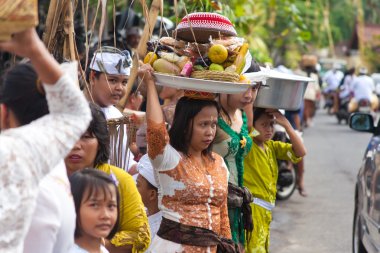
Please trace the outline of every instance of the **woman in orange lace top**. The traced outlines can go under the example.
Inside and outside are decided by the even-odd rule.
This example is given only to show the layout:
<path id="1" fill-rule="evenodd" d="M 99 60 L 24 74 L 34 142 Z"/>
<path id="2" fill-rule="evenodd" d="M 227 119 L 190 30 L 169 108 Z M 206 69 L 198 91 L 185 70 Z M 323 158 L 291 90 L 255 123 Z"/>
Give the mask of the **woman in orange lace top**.
<path id="1" fill-rule="evenodd" d="M 163 221 L 157 234 L 152 243 L 151 252 L 184 252 L 188 253 L 195 252 L 216 252 L 218 245 L 203 233 L 221 238 L 231 238 L 227 207 L 228 170 L 221 156 L 210 151 L 215 135 L 218 114 L 217 103 L 213 100 L 196 100 L 185 96 L 178 101 L 172 126 L 168 134 L 165 127 L 163 115 L 159 102 L 150 65 L 145 65 L 140 68 L 140 76 L 143 76 L 147 85 L 147 111 L 148 128 L 147 132 L 148 148 L 148 154 L 150 158 L 159 182 L 159 206 L 163 214 Z M 186 234 L 187 229 L 201 231 L 200 239 Z"/>

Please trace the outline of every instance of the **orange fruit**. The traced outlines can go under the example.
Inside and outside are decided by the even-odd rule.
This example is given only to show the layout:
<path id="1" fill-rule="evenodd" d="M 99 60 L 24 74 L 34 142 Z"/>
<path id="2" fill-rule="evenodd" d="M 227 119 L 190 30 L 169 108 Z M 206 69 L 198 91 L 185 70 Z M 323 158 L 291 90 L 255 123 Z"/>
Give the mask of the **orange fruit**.
<path id="1" fill-rule="evenodd" d="M 143 61 L 145 65 L 146 64 L 149 63 L 150 65 L 154 65 L 153 64 L 158 58 L 157 54 L 156 54 L 153 52 L 149 52 L 145 57 Z"/>
<path id="2" fill-rule="evenodd" d="M 241 74 L 239 78 L 239 83 L 251 83 L 251 82 L 245 75 Z"/>
<path id="3" fill-rule="evenodd" d="M 220 64 L 224 62 L 228 57 L 228 51 L 225 46 L 224 46 L 220 44 L 216 44 L 212 46 L 211 46 L 208 52 L 208 56 L 210 60 L 214 63 Z"/>

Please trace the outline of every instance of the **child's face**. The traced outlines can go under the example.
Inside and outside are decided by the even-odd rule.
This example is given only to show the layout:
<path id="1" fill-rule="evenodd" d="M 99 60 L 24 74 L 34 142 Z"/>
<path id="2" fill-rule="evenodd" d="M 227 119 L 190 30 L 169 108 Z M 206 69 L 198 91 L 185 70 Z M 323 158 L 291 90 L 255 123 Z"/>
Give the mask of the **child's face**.
<path id="1" fill-rule="evenodd" d="M 125 92 L 124 89 L 128 82 L 128 76 L 122 75 L 106 75 L 105 73 L 101 73 L 99 78 L 93 77 L 91 79 L 92 90 L 92 94 L 94 101 L 102 107 L 106 107 L 108 106 L 117 104 L 123 96 Z"/>
<path id="2" fill-rule="evenodd" d="M 117 218 L 118 213 L 116 189 L 115 185 L 109 185 L 109 188 L 104 191 L 101 189 L 97 189 L 96 195 L 95 192 L 89 198 L 88 194 L 88 190 L 85 191 L 79 212 L 81 231 L 82 236 L 85 236 L 93 238 L 103 238 L 107 237 L 115 225 Z"/>
<path id="3" fill-rule="evenodd" d="M 261 115 L 259 119 L 258 118 L 253 127 L 261 134 L 254 138 L 257 139 L 259 141 L 264 142 L 269 140 L 273 137 L 274 131 L 274 127 L 275 121 L 273 116 L 266 113 L 262 115 Z"/>

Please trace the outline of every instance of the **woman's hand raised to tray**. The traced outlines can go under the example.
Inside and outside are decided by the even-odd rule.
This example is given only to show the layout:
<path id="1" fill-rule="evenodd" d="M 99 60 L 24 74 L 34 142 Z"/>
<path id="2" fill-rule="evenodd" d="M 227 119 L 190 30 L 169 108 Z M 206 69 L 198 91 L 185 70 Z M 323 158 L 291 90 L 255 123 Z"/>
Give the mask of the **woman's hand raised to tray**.
<path id="1" fill-rule="evenodd" d="M 160 123 L 164 121 L 162 110 L 159 102 L 157 90 L 156 90 L 154 78 L 153 73 L 154 71 L 150 64 L 145 64 L 139 67 L 139 77 L 143 79 L 143 81 L 147 86 L 147 105 L 146 116 L 149 122 L 149 120 L 151 120 L 157 123 Z"/>
<path id="2" fill-rule="evenodd" d="M 144 64 L 140 66 L 138 72 L 139 77 L 147 84 L 145 85 L 150 85 L 152 82 L 153 84 L 155 83 L 153 73 L 154 71 L 151 65 L 149 64 Z"/>

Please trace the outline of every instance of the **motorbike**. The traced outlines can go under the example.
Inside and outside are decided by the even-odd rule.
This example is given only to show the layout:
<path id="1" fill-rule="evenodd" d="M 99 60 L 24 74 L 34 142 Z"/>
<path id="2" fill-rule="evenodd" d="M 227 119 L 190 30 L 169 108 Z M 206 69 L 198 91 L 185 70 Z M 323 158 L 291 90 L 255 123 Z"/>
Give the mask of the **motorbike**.
<path id="1" fill-rule="evenodd" d="M 347 125 L 349 122 L 350 112 L 349 114 L 348 107 L 351 97 L 352 96 L 348 95 L 340 99 L 339 106 L 339 108 L 337 112 L 336 111 L 336 116 L 339 124 L 341 124 L 341 121 L 344 120 Z"/>
<path id="2" fill-rule="evenodd" d="M 367 113 L 371 113 L 372 111 L 371 106 L 371 102 L 367 99 L 360 99 L 358 102 L 358 107 L 357 111 L 360 112 Z"/>
<path id="3" fill-rule="evenodd" d="M 331 114 L 331 111 L 333 107 L 333 96 L 330 94 L 326 94 L 324 100 L 325 100 L 324 103 L 325 101 L 324 105 L 324 109 L 326 109 L 328 114 Z"/>
<path id="4" fill-rule="evenodd" d="M 296 189 L 297 175 L 296 171 L 297 167 L 296 165 L 289 161 L 277 160 L 278 166 L 278 170 L 277 191 L 276 198 L 279 200 L 285 200 L 291 197 L 295 190 Z M 289 142 L 286 132 L 282 127 L 276 126 L 275 134 L 272 139 L 276 141 Z"/>

